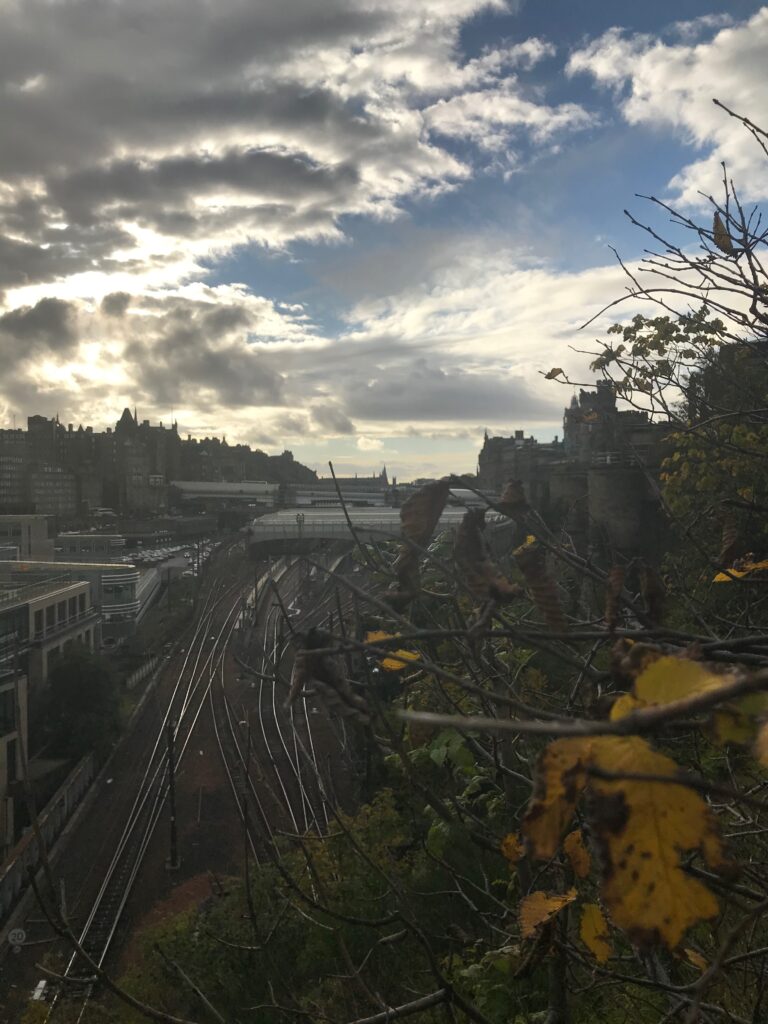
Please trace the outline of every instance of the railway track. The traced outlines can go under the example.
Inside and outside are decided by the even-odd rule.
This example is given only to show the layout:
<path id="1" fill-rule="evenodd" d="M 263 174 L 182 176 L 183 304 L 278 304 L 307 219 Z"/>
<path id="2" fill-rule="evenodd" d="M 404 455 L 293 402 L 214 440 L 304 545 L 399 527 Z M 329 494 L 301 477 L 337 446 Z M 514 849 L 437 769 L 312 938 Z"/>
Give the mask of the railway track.
<path id="1" fill-rule="evenodd" d="M 214 573 L 186 643 L 186 652 L 144 766 L 118 842 L 85 922 L 76 938 L 79 947 L 70 956 L 63 974 L 68 992 L 76 990 L 81 982 L 81 1003 L 77 1021 L 81 1020 L 94 991 L 95 981 L 93 965 L 102 968 L 109 952 L 146 851 L 165 805 L 169 788 L 166 738 L 168 731 L 172 732 L 177 765 L 182 761 L 233 628 L 240 601 L 241 584 L 227 584 L 225 575 Z M 49 1005 L 47 1021 L 54 1019 L 65 1000 L 60 986 Z"/>
<path id="2" fill-rule="evenodd" d="M 327 829 L 334 803 L 329 772 L 321 767 L 317 729 L 323 712 L 306 694 L 291 708 L 284 707 L 294 643 L 280 606 L 269 601 L 271 589 L 264 579 L 255 605 L 262 608 L 263 643 L 258 661 L 251 669 L 256 697 L 245 717 L 238 716 L 226 691 L 226 678 L 222 671 L 218 686 L 209 693 L 220 753 L 247 838 L 250 851 L 257 860 L 264 855 L 264 843 L 271 843 L 278 831 L 323 834 Z M 309 613 L 298 617 L 292 628 L 305 628 L 324 619 L 330 609 L 339 607 L 335 593 L 324 594 Z M 284 568 L 275 582 L 282 593 L 283 605 L 295 605 L 297 565 Z M 330 728 L 321 743 L 327 748 L 330 738 L 343 756 L 345 739 Z M 343 555 L 331 563 L 334 569 L 343 561 Z"/>
<path id="3" fill-rule="evenodd" d="M 330 767 L 324 768 L 317 750 L 337 741 L 343 757 L 345 742 L 329 722 L 325 729 L 320 709 L 306 695 L 290 710 L 283 706 L 292 655 L 292 639 L 279 604 L 271 604 L 266 574 L 254 586 L 253 577 L 231 584 L 231 562 L 225 574 L 212 578 L 186 646 L 186 652 L 145 763 L 122 832 L 96 898 L 77 938 L 80 950 L 71 954 L 64 973 L 68 990 L 80 990 L 81 1008 L 76 1020 L 81 1020 L 96 987 L 93 965 L 103 968 L 154 831 L 164 812 L 169 789 L 166 736 L 171 722 L 177 768 L 182 762 L 200 714 L 210 709 L 217 743 L 238 814 L 243 824 L 248 856 L 260 863 L 278 831 L 322 834 L 328 826 L 333 800 Z M 263 645 L 252 674 L 255 685 L 249 689 L 250 709 L 238 712 L 227 691 L 227 659 L 236 627 L 243 627 L 251 609 L 262 624 Z M 292 605 L 304 575 L 297 565 L 280 562 L 275 582 Z M 339 602 L 331 591 L 322 594 L 309 611 L 295 620 L 294 629 L 321 622 Z M 61 987 L 50 1004 L 47 1020 L 54 1018 L 63 1001 Z M 318 740 L 317 727 L 325 734 Z"/>

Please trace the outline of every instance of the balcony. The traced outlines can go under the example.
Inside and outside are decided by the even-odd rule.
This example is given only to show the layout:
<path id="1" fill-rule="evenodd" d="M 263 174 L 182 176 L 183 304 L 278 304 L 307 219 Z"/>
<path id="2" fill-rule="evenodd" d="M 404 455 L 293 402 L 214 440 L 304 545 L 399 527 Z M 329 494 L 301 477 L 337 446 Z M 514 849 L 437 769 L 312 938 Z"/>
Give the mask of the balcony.
<path id="1" fill-rule="evenodd" d="M 32 643 L 39 644 L 72 631 L 78 627 L 89 622 L 96 622 L 99 616 L 98 609 L 91 607 L 54 625 L 46 626 L 41 630 L 36 630 L 31 639 Z"/>

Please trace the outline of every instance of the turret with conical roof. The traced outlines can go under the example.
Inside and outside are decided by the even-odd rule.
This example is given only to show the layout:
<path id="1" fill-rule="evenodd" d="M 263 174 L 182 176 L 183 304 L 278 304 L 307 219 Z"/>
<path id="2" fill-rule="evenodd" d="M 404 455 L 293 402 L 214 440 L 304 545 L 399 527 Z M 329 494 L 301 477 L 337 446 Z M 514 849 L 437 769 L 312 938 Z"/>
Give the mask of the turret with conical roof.
<path id="1" fill-rule="evenodd" d="M 128 406 L 123 411 L 114 431 L 117 433 L 132 433 L 136 430 L 137 423 Z"/>

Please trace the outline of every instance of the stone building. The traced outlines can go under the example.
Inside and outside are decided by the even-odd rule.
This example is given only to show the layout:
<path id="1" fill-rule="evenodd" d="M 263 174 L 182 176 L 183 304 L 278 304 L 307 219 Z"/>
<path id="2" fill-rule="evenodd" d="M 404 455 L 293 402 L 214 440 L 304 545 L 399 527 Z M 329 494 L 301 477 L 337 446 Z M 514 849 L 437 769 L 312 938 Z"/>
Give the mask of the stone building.
<path id="1" fill-rule="evenodd" d="M 618 409 L 614 390 L 608 382 L 599 382 L 594 391 L 581 390 L 564 411 L 564 439 L 542 444 L 518 430 L 510 437 L 486 437 L 479 456 L 478 475 L 480 488 L 496 496 L 510 478 L 522 481 L 529 501 L 552 527 L 565 530 L 578 550 L 654 557 L 663 541 L 664 525 L 655 484 L 663 454 L 663 442 L 670 425 L 651 421 L 645 412 Z"/>
<path id="2" fill-rule="evenodd" d="M 6 605 L 0 599 L 0 861 L 16 839 L 16 796 L 22 768 L 21 755 L 21 745 L 27 748 L 28 733 L 27 718 L 27 678 L 23 668 L 24 659 L 28 646 L 28 618 L 21 609 Z"/>
<path id="3" fill-rule="evenodd" d="M 48 535 L 48 519 L 42 515 L 0 515 L 0 545 L 14 548 L 14 558 L 23 561 L 44 561 L 53 559 L 55 545 Z"/>
<path id="4" fill-rule="evenodd" d="M 313 483 L 317 474 L 295 460 L 290 450 L 274 457 L 245 445 L 229 445 L 225 437 L 181 440 L 176 423 L 152 425 L 126 407 L 115 427 L 99 432 L 87 427 L 61 424 L 58 419 L 36 415 L 28 417 L 26 430 L 0 429 L 0 513 L 57 515 L 60 526 L 79 522 L 95 508 L 109 507 L 123 514 L 156 515 L 168 509 L 170 480 L 179 480 L 233 483 L 258 480 L 281 485 Z"/>

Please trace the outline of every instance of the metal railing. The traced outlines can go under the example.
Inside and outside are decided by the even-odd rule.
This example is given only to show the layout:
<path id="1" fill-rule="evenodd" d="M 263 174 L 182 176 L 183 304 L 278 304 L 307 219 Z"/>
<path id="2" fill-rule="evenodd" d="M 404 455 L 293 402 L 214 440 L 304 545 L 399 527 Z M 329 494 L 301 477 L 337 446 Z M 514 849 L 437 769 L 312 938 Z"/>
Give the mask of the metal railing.
<path id="1" fill-rule="evenodd" d="M 27 583 L 19 579 L 17 574 L 16 579 L 6 581 L 0 577 L 0 588 L 6 587 L 11 593 L 4 595 L 2 589 L 0 589 L 0 608 L 20 604 L 24 604 L 38 596 L 53 596 L 61 590 L 76 585 L 83 581 L 73 580 L 69 575 L 57 577 L 52 577 L 40 583 Z"/>
<path id="2" fill-rule="evenodd" d="M 58 622 L 51 626 L 46 624 L 42 630 L 35 630 L 31 638 L 32 642 L 40 642 L 62 634 L 66 632 L 74 626 L 98 618 L 98 611 L 91 606 L 84 611 L 68 617 L 65 621 Z"/>

